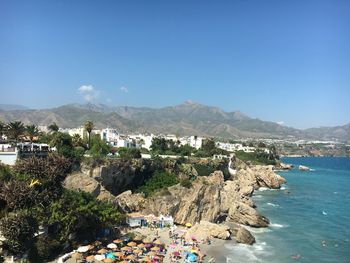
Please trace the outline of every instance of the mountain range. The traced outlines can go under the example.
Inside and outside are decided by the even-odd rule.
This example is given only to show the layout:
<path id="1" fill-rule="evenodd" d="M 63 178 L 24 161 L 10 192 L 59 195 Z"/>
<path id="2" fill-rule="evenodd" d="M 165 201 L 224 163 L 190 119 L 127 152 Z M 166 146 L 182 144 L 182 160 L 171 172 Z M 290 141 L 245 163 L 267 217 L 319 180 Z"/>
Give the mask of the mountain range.
<path id="1" fill-rule="evenodd" d="M 313 128 L 302 130 L 281 125 L 274 122 L 266 121 L 250 117 L 238 111 L 230 112 L 226 112 L 219 108 L 199 104 L 188 101 L 179 105 L 161 108 L 135 107 L 123 106 L 113 107 L 102 104 L 69 104 L 50 109 L 27 109 L 17 105 L 14 107 L 0 105 L 0 120 L 4 122 L 19 120 L 25 123 L 33 123 L 37 125 L 48 125 L 55 122 L 62 128 L 68 128 L 79 127 L 87 120 L 91 120 L 97 128 L 110 127 L 114 127 L 123 132 L 141 132 L 186 135 L 190 135 L 209 136 L 234 139 L 243 138 L 284 138 L 329 140 L 350 141 L 350 123 L 345 126 Z"/>

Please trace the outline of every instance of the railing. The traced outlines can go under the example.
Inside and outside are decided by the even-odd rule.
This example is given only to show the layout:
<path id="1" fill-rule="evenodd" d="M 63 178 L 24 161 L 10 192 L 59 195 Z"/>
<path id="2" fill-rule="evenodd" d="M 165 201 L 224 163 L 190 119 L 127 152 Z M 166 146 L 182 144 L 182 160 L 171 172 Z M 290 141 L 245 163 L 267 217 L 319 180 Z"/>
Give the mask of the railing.
<path id="1" fill-rule="evenodd" d="M 15 152 L 16 150 L 16 148 L 14 147 L 9 147 L 7 148 L 0 148 L 0 152 Z"/>

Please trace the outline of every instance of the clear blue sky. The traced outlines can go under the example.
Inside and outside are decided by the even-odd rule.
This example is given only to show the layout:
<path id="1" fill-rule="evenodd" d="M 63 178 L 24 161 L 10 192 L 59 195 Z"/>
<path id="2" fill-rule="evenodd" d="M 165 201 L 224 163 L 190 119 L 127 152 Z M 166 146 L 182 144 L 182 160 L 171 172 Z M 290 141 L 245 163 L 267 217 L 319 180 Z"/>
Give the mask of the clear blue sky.
<path id="1" fill-rule="evenodd" d="M 221 107 L 227 111 L 239 110 L 253 117 L 273 121 L 283 121 L 285 125 L 301 128 L 316 126 L 331 126 L 350 122 L 350 1 L 323 0 L 229 1 L 134 1 L 130 0 L 120 1 L 8 1 L 0 0 L 0 103 L 20 104 L 35 108 L 45 108 L 70 103 L 87 101 L 104 104 L 160 107 L 178 104 L 189 99 L 199 103 Z"/>

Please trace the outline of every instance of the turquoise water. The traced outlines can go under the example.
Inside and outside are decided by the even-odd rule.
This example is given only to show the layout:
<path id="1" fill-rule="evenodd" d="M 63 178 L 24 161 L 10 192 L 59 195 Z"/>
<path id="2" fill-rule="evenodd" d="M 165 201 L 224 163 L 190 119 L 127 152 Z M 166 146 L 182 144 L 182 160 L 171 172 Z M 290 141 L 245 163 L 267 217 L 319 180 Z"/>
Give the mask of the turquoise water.
<path id="1" fill-rule="evenodd" d="M 281 263 L 288 262 L 328 262 L 337 263 L 350 262 L 350 158 L 309 158 L 286 158 L 282 160 L 286 163 L 309 166 L 313 170 L 308 172 L 302 172 L 297 169 L 278 173 L 287 179 L 287 184 L 283 186 L 281 190 L 272 190 L 256 191 L 253 198 L 260 212 L 269 218 L 271 222 L 270 227 L 263 229 L 250 228 L 256 237 L 257 243 L 253 246 L 226 244 L 225 252 L 227 256 L 227 262 L 277 262 Z M 289 195 L 285 192 L 284 188 L 289 190 Z"/>

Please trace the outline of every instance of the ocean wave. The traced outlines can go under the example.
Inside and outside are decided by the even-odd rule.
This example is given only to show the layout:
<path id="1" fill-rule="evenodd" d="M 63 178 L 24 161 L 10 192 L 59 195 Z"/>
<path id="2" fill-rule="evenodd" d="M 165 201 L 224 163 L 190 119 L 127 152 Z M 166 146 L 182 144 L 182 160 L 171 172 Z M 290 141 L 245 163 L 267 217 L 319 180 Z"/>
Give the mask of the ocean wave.
<path id="1" fill-rule="evenodd" d="M 248 231 L 255 234 L 268 233 L 266 232 L 271 232 L 272 230 L 268 228 L 257 228 L 246 226 L 242 226 L 244 227 L 248 230 L 250 230 Z"/>
<path id="2" fill-rule="evenodd" d="M 281 190 L 286 190 L 286 187 L 285 186 L 281 186 L 280 189 Z"/>
<path id="3" fill-rule="evenodd" d="M 279 207 L 279 205 L 277 204 L 275 204 L 268 202 L 267 205 L 275 207 Z"/>
<path id="4" fill-rule="evenodd" d="M 270 223 L 270 225 L 269 226 L 273 228 L 282 228 L 287 227 L 289 226 L 285 225 L 274 223 Z"/>
<path id="5" fill-rule="evenodd" d="M 323 211 L 322 212 L 323 215 L 327 215 L 327 212 Z"/>
<path id="6" fill-rule="evenodd" d="M 226 262 L 228 263 L 245 262 L 254 263 L 261 262 L 263 261 L 256 256 L 258 255 L 255 255 L 253 247 L 248 245 L 241 244 L 238 244 L 228 247 L 228 249 L 233 252 L 226 256 Z"/>
<path id="7" fill-rule="evenodd" d="M 265 187 L 261 187 L 257 190 L 260 191 L 274 191 L 277 189 L 272 189 Z"/>
<path id="8" fill-rule="evenodd" d="M 259 199 L 263 197 L 262 195 L 253 195 L 253 198 L 259 198 Z"/>

